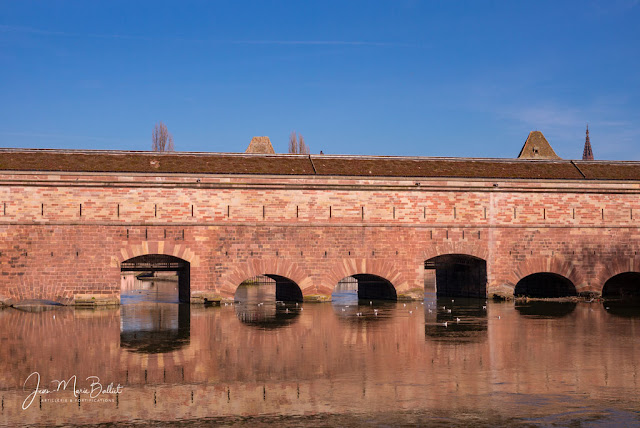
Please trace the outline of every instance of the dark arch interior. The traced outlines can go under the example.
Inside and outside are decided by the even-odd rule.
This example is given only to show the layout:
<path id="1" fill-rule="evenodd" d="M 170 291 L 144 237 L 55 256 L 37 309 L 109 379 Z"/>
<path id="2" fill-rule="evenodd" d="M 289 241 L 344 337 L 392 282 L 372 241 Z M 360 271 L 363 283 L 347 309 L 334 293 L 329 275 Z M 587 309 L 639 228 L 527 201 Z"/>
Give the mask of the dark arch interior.
<path id="1" fill-rule="evenodd" d="M 190 263 L 182 259 L 170 255 L 154 254 L 149 254 L 131 258 L 121 263 L 121 272 L 149 272 L 153 273 L 158 272 L 176 272 L 178 279 L 178 298 L 180 303 L 190 303 Z"/>
<path id="2" fill-rule="evenodd" d="M 627 299 L 640 300 L 640 272 L 626 272 L 614 276 L 605 282 L 604 287 L 603 286 L 602 296 L 607 299 Z"/>
<path id="3" fill-rule="evenodd" d="M 284 301 L 303 302 L 303 297 L 302 292 L 299 286 L 293 281 L 285 277 L 277 275 L 268 274 L 264 275 L 276 281 L 276 300 Z"/>
<path id="4" fill-rule="evenodd" d="M 352 276 L 357 282 L 357 289 L 358 299 L 379 300 L 397 300 L 397 296 L 395 288 L 391 282 L 379 276 L 368 274 L 357 274 Z"/>
<path id="5" fill-rule="evenodd" d="M 545 273 L 536 273 L 522 278 L 517 284 L 514 291 L 514 296 L 523 296 L 535 298 L 555 298 L 573 296 L 577 295 L 576 289 L 573 283 L 568 279 L 560 275 L 553 273 L 543 272 Z"/>
<path id="6" fill-rule="evenodd" d="M 298 302 L 303 302 L 303 297 L 302 292 L 297 283 L 290 279 L 283 276 L 273 274 L 257 275 L 242 282 L 236 291 L 236 295 L 235 300 L 242 301 L 250 300 L 255 298 L 267 301 Z M 247 287 L 258 287 L 251 292 Z"/>
<path id="7" fill-rule="evenodd" d="M 456 254 L 438 256 L 430 259 L 425 262 L 425 293 L 436 291 L 436 296 L 468 297 L 486 298 L 487 269 L 486 266 L 486 261 L 472 256 Z"/>

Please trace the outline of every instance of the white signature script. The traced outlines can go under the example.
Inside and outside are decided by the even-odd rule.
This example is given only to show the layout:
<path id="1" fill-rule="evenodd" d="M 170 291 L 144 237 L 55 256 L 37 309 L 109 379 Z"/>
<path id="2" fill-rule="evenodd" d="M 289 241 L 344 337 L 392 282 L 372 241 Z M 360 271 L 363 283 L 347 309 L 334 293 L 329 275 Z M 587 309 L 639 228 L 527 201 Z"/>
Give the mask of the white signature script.
<path id="1" fill-rule="evenodd" d="M 124 387 L 119 384 L 116 387 L 112 382 L 104 388 L 98 376 L 90 376 L 85 379 L 90 382 L 89 387 L 82 388 L 77 386 L 77 379 L 76 375 L 71 376 L 68 380 L 53 380 L 49 382 L 55 385 L 51 388 L 41 388 L 40 385 L 41 378 L 39 372 L 33 372 L 26 379 L 23 386 L 23 392 L 31 391 L 22 404 L 22 409 L 25 410 L 30 407 L 38 394 L 43 395 L 56 393 L 66 391 L 68 386 L 72 386 L 73 397 L 78 398 L 80 394 L 88 394 L 90 398 L 94 399 L 98 397 L 102 394 L 118 394 L 122 393 Z M 28 388 L 27 383 L 35 383 L 35 387 Z"/>

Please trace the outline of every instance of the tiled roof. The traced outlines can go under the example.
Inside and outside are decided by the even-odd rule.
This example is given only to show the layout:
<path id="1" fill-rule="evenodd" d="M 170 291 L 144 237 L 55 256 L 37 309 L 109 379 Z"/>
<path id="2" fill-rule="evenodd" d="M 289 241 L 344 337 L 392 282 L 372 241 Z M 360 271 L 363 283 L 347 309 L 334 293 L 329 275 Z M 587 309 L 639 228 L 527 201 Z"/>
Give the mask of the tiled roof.
<path id="1" fill-rule="evenodd" d="M 30 149 L 0 149 L 0 171 L 110 172 L 127 173 L 161 173 L 292 175 L 346 176 L 375 177 L 514 179 L 565 179 L 640 180 L 640 162 L 545 160 L 489 159 L 475 158 L 448 158 L 315 155 L 208 153 L 97 151 Z"/>

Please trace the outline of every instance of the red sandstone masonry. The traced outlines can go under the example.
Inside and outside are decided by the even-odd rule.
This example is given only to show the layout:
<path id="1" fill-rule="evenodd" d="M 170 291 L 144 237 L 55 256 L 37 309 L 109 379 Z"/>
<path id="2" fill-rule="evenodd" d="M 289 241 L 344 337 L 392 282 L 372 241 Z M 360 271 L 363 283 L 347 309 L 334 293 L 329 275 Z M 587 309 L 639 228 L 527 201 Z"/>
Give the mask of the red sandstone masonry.
<path id="1" fill-rule="evenodd" d="M 304 296 L 329 295 L 340 278 L 366 272 L 391 280 L 400 295 L 419 297 L 423 290 L 424 260 L 438 255 L 455 253 L 474 255 L 488 261 L 488 294 L 512 295 L 516 283 L 525 276 L 537 272 L 553 272 L 568 277 L 580 291 L 599 293 L 608 277 L 627 271 L 640 271 L 640 182 L 452 179 L 406 179 L 297 176 L 168 175 L 89 173 L 11 173 L 0 174 L 0 296 L 14 299 L 41 298 L 70 303 L 79 294 L 120 296 L 120 262 L 137 255 L 155 253 L 174 255 L 191 262 L 191 295 L 206 292 L 230 298 L 241 281 L 256 274 L 275 274 L 289 277 L 301 287 Z"/>

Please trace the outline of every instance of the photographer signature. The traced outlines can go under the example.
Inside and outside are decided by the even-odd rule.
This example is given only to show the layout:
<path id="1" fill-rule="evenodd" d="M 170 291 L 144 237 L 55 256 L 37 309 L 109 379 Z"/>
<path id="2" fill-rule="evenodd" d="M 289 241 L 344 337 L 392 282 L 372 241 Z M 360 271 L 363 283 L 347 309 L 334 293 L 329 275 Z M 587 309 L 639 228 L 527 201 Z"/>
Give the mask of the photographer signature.
<path id="1" fill-rule="evenodd" d="M 118 394 L 122 393 L 124 387 L 119 384 L 116 387 L 112 382 L 104 388 L 98 376 L 89 376 L 85 379 L 90 383 L 88 387 L 78 387 L 77 382 L 77 376 L 73 375 L 67 380 L 53 380 L 49 382 L 55 385 L 51 388 L 40 388 L 41 378 L 39 372 L 33 372 L 27 378 L 24 383 L 23 388 L 24 392 L 31 391 L 22 404 L 22 409 L 25 410 L 29 408 L 37 395 L 47 395 L 66 391 L 68 386 L 72 386 L 73 397 L 78 398 L 80 394 L 88 394 L 91 399 L 97 398 L 102 394 Z M 35 383 L 35 388 L 33 385 L 29 388 L 27 384 L 32 384 Z"/>

